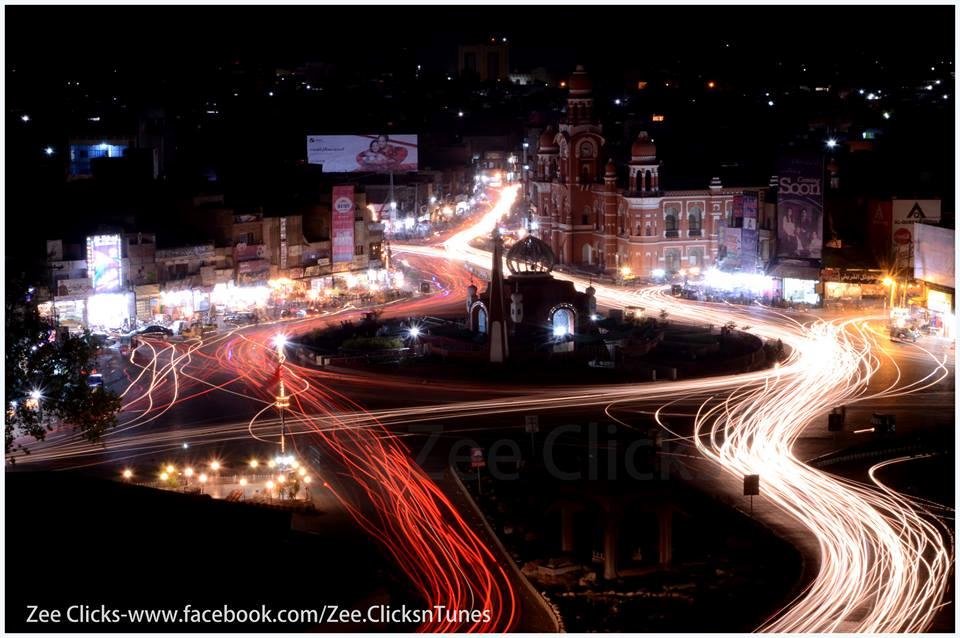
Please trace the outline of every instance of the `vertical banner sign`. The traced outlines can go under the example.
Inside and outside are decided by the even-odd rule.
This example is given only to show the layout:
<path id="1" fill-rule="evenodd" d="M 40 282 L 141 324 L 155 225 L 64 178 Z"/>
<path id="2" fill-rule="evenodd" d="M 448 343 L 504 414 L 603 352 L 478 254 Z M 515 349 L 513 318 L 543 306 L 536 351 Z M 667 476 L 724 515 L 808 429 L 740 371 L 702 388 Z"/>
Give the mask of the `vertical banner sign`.
<path id="1" fill-rule="evenodd" d="M 286 270 L 288 265 L 288 255 L 287 232 L 287 217 L 281 217 L 279 221 L 280 245 L 280 270 Z"/>
<path id="2" fill-rule="evenodd" d="M 818 259 L 822 257 L 823 202 L 822 197 L 823 165 L 822 157 L 818 155 L 795 155 L 781 158 L 779 165 L 778 184 L 778 214 L 777 253 L 780 257 Z"/>
<path id="3" fill-rule="evenodd" d="M 741 233 L 742 229 L 728 227 L 724 229 L 724 244 L 726 248 L 726 257 L 724 261 L 725 268 L 730 268 L 737 269 L 741 264 Z"/>
<path id="4" fill-rule="evenodd" d="M 743 224 L 741 242 L 741 269 L 745 272 L 755 272 L 757 268 L 758 246 L 758 232 L 757 228 L 758 214 L 758 194 L 754 192 L 748 192 L 741 195 L 742 203 Z"/>
<path id="5" fill-rule="evenodd" d="M 743 195 L 734 196 L 732 203 L 732 218 L 730 226 L 733 227 L 741 227 L 741 223 L 737 221 L 743 217 Z"/>
<path id="6" fill-rule="evenodd" d="M 111 292 L 120 289 L 122 282 L 121 270 L 122 262 L 121 235 L 98 235 L 87 237 L 87 266 L 92 289 L 96 293 Z"/>
<path id="7" fill-rule="evenodd" d="M 354 248 L 354 186 L 333 186 L 332 225 L 332 263 L 352 262 L 353 258 Z"/>

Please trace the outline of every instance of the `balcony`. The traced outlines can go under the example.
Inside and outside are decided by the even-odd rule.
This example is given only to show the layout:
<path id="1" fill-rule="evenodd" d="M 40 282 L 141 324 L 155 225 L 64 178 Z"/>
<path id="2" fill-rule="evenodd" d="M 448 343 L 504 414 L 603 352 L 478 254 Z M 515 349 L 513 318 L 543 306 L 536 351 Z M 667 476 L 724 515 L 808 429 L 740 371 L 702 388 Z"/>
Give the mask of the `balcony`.
<path id="1" fill-rule="evenodd" d="M 663 235 L 667 238 L 678 238 L 679 236 L 679 230 L 666 230 Z"/>
<path id="2" fill-rule="evenodd" d="M 691 237 L 701 237 L 702 235 L 702 230 L 700 229 L 690 229 L 688 232 L 688 236 Z"/>

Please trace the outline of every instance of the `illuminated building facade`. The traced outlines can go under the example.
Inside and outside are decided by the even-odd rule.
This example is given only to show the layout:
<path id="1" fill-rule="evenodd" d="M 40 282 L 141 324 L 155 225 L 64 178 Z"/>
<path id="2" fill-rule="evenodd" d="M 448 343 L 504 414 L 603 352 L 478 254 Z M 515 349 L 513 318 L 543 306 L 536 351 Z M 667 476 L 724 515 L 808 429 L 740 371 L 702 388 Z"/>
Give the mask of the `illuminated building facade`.
<path id="1" fill-rule="evenodd" d="M 494 237 L 495 247 L 491 272 L 491 282 L 483 293 L 478 294 L 477 286 L 468 287 L 466 306 L 468 329 L 489 335 L 491 362 L 502 362 L 509 356 L 535 352 L 574 352 L 577 336 L 589 332 L 596 313 L 595 291 L 591 286 L 584 292 L 577 291 L 571 281 L 554 278 L 550 273 L 557 262 L 554 253 L 545 242 L 531 235 L 527 235 L 508 250 L 505 257 L 510 274 L 505 278 L 499 265 L 502 261 L 500 237 Z"/>
<path id="2" fill-rule="evenodd" d="M 533 214 L 532 231 L 550 246 L 562 266 L 599 273 L 650 276 L 661 270 L 666 274 L 715 266 L 718 260 L 723 228 L 737 225 L 733 215 L 735 197 L 749 191 L 758 193 L 760 241 L 764 241 L 764 227 L 769 231 L 769 220 L 764 207 L 768 187 L 747 188 L 725 188 L 716 177 L 702 190 L 667 191 L 662 189 L 660 165 L 654 140 L 642 131 L 633 142 L 626 170 L 628 180 L 626 189 L 618 186 L 618 168 L 612 160 L 602 164 L 600 158 L 605 139 L 593 113 L 592 82 L 582 67 L 578 67 L 568 81 L 569 92 L 565 120 L 556 128 L 548 127 L 540 136 L 532 171 L 531 206 Z M 761 246 L 757 252 L 760 256 L 769 255 L 769 248 Z"/>

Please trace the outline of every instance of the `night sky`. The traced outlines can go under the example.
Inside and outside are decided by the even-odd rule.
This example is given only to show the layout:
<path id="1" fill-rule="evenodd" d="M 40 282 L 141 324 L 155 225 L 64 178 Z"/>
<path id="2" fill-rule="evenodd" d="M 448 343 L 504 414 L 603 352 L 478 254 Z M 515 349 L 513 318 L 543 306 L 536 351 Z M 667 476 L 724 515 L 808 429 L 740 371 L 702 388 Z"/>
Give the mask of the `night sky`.
<path id="1" fill-rule="evenodd" d="M 726 164 L 739 167 L 733 183 L 767 183 L 776 151 L 817 115 L 801 98 L 777 98 L 777 109 L 768 109 L 764 92 L 798 96 L 797 86 L 884 87 L 907 92 L 935 77 L 948 78 L 943 90 L 953 94 L 954 7 L 652 7 L 634 6 L 520 7 L 498 6 L 444 7 L 7 7 L 6 11 L 7 153 L 7 223 L 7 254 L 30 255 L 43 238 L 10 242 L 25 211 L 50 216 L 53 228 L 81 234 L 107 211 L 114 217 L 131 209 L 155 231 L 170 225 L 168 211 L 210 173 L 239 205 L 290 205 L 284 197 L 303 188 L 290 180 L 302 158 L 305 132 L 403 130 L 451 137 L 521 129 L 531 111 L 556 122 L 562 95 L 476 100 L 463 85 L 442 83 L 456 68 L 457 45 L 508 38 L 511 70 L 545 69 L 552 79 L 564 78 L 576 64 L 584 64 L 593 78 L 597 109 L 609 138 L 608 151 L 621 162 L 639 125 L 653 107 L 669 109 L 671 125 L 656 133 L 668 189 L 702 183 Z M 119 185 L 102 193 L 89 185 L 62 186 L 64 150 L 71 135 L 135 127 L 137 115 L 161 107 L 176 134 L 177 174 L 166 185 Z M 886 159 L 876 172 L 878 185 L 888 181 L 902 156 L 911 159 L 915 180 L 902 186 L 904 196 L 944 195 L 944 212 L 953 210 L 953 101 L 899 105 L 896 119 L 887 124 Z M 310 63 L 326 69 L 330 79 L 323 95 L 263 97 L 278 68 L 294 69 Z M 634 88 L 638 78 L 659 82 L 669 79 L 682 90 L 671 96 L 643 95 L 616 112 L 611 101 Z M 862 110 L 862 101 L 849 116 L 864 127 L 879 115 Z M 198 120 L 213 102 L 223 115 L 216 124 Z M 459 122 L 451 115 L 466 104 L 470 113 Z M 167 237 L 188 240 L 190 233 L 164 230 Z M 702 91 L 707 79 L 720 85 L 713 95 Z M 49 145 L 62 151 L 50 159 L 41 151 Z M 99 128 L 88 126 L 91 114 L 103 116 Z M 480 113 L 479 101 L 494 101 L 493 108 Z M 228 98 L 236 86 L 243 86 L 239 99 Z M 419 84 L 413 76 L 417 64 L 423 68 Z M 376 78 L 387 78 L 378 89 L 369 86 Z M 19 119 L 24 112 L 32 118 L 26 126 Z"/>

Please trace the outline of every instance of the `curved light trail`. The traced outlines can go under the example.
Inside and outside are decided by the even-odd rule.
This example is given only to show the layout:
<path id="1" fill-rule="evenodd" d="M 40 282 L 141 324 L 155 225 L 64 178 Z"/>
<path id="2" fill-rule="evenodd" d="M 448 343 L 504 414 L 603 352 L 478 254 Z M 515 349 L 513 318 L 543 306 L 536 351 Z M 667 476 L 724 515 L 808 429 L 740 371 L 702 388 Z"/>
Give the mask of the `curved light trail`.
<path id="1" fill-rule="evenodd" d="M 934 365 L 927 376 L 907 383 L 898 374 L 886 388 L 870 390 L 870 383 L 881 364 L 897 366 L 870 323 L 875 317 L 798 318 L 769 308 L 684 302 L 657 288 L 628 289 L 592 282 L 601 307 L 643 306 L 649 312 L 667 311 L 669 317 L 701 324 L 750 324 L 750 332 L 764 339 L 780 340 L 791 349 L 788 358 L 775 368 L 742 374 L 659 383 L 526 389 L 450 381 L 431 384 L 432 392 L 483 398 L 367 411 L 333 387 L 341 380 L 330 372 L 286 363 L 281 371 L 292 398 L 287 425 L 293 446 L 319 444 L 336 462 L 325 483 L 359 524 L 387 547 L 426 602 L 455 608 L 492 610 L 491 621 L 465 625 L 443 622 L 422 627 L 426 631 L 501 631 L 516 627 L 519 602 L 510 580 L 496 559 L 447 498 L 412 459 L 395 428 L 403 424 L 555 409 L 659 404 L 658 423 L 665 408 L 681 400 L 694 408 L 693 435 L 673 434 L 733 477 L 760 473 L 765 499 L 791 516 L 816 538 L 820 553 L 819 571 L 803 593 L 759 628 L 771 632 L 910 632 L 926 630 L 942 605 L 953 568 L 953 536 L 941 529 L 944 511 L 930 503 L 901 495 L 876 480 L 876 469 L 905 459 L 888 460 L 870 469 L 871 486 L 829 475 L 795 457 L 794 444 L 811 422 L 835 405 L 903 396 L 929 389 L 951 374 L 946 359 L 914 345 L 913 355 Z M 262 326 L 175 345 L 146 339 L 129 359 L 141 369 L 124 393 L 124 420 L 106 437 L 113 452 L 131 458 L 178 448 L 185 432 L 144 430 L 176 405 L 212 392 L 230 392 L 251 402 L 253 420 L 190 426 L 189 437 L 195 442 L 260 439 L 277 441 L 279 425 L 270 408 L 277 376 L 271 340 L 279 327 Z M 518 190 L 509 186 L 480 221 L 436 246 L 394 245 L 394 256 L 445 283 L 439 295 L 394 304 L 387 315 L 400 316 L 426 313 L 459 301 L 469 278 L 461 264 L 466 261 L 488 270 L 490 253 L 470 245 L 473 239 L 489 232 L 514 203 Z M 94 457 L 103 450 L 71 434 L 54 436 L 23 462 Z M 350 384 L 405 391 L 412 387 L 409 381 L 380 375 L 351 376 Z M 290 334 L 352 314 L 344 311 L 333 316 L 283 323 Z M 556 272 L 582 289 L 590 284 L 583 278 Z"/>

